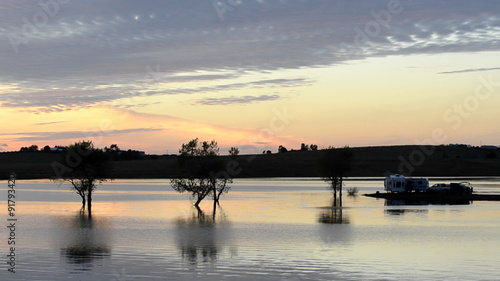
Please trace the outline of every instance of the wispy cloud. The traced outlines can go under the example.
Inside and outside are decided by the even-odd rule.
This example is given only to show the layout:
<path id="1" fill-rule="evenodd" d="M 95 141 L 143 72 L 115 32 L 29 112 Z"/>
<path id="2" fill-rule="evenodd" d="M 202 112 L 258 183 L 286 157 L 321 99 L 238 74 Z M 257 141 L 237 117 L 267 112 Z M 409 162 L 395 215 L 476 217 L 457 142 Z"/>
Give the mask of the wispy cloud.
<path id="1" fill-rule="evenodd" d="M 28 89 L 21 92 L 13 92 L 0 95 L 0 103 L 5 107 L 24 108 L 32 108 L 33 111 L 40 112 L 56 112 L 81 108 L 95 105 L 100 103 L 111 102 L 122 99 L 130 99 L 138 96 L 147 97 L 151 97 L 165 95 L 190 95 L 197 94 L 204 95 L 240 89 L 266 89 L 280 87 L 287 87 L 306 86 L 311 84 L 312 80 L 301 78 L 293 79 L 264 79 L 247 82 L 242 82 L 236 83 L 229 80 L 214 80 L 215 86 L 182 87 L 182 83 L 167 83 L 162 81 L 140 84 L 116 84 L 111 87 L 103 87 L 102 85 L 92 86 L 87 86 L 86 89 L 79 89 L 72 87 L 65 90 L 57 89 L 51 89 L 39 90 L 33 85 Z M 220 76 L 214 75 L 213 78 L 226 78 L 227 76 Z M 130 104 L 124 104 L 120 107 L 130 107 Z M 137 107 L 142 105 L 134 103 L 133 106 Z M 182 79 L 189 79 L 186 75 Z M 211 75 L 206 75 L 207 80 Z M 153 101 L 148 104 L 156 103 Z"/>
<path id="2" fill-rule="evenodd" d="M 437 74 L 452 74 L 463 73 L 474 72 L 491 71 L 500 70 L 500 67 L 496 67 L 494 68 L 480 68 L 472 69 L 458 70 L 454 71 L 440 72 Z"/>
<path id="3" fill-rule="evenodd" d="M 141 128 L 136 128 L 134 129 L 113 130 L 101 131 L 76 131 L 54 132 L 22 132 L 10 134 L 0 134 L 0 136 L 7 136 L 13 141 L 22 141 L 20 142 L 29 141 L 35 142 L 38 141 L 51 141 L 55 140 L 78 139 L 89 138 L 97 136 L 103 137 L 106 136 L 113 136 L 134 133 L 147 132 L 160 131 L 163 129 Z"/>
<path id="4" fill-rule="evenodd" d="M 194 104 L 207 105 L 219 105 L 242 104 L 248 104 L 257 102 L 270 101 L 280 99 L 280 95 L 262 95 L 260 96 L 250 96 L 236 97 L 236 96 L 221 98 L 209 98 L 198 100 L 193 102 Z"/>
<path id="5" fill-rule="evenodd" d="M 68 121 L 55 121 L 53 122 L 48 122 L 36 123 L 33 125 L 40 126 L 51 125 L 65 123 Z"/>

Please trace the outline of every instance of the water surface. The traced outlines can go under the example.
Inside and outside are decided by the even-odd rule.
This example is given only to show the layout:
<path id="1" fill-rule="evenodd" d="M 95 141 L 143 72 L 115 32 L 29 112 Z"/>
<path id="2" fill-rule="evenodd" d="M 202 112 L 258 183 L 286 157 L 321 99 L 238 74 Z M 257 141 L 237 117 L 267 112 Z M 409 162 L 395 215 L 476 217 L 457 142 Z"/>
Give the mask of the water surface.
<path id="1" fill-rule="evenodd" d="M 140 180 L 116 181 L 100 186 L 94 196 L 93 215 L 91 219 L 79 213 L 80 203 L 79 196 L 69 191 L 69 186 L 43 181 L 16 181 L 16 274 L 7 271 L 8 233 L 2 229 L 3 241 L 0 246 L 3 258 L 0 280 L 462 280 L 499 280 L 498 255 L 500 251 L 500 202 L 475 202 L 463 205 L 408 205 L 360 196 L 352 197 L 344 196 L 344 208 L 331 209 L 331 195 L 325 183 L 316 179 L 247 179 L 235 181 L 231 191 L 222 198 L 221 205 L 214 217 L 212 202 L 203 202 L 200 211 L 193 208 L 188 196 L 172 192 L 168 180 Z M 381 180 L 358 179 L 347 182 L 345 188 L 358 187 L 361 194 L 383 189 Z M 500 193 L 500 179 L 481 180 L 472 180 L 476 192 Z M 7 182 L 0 182 L 0 196 L 3 205 L 0 219 L 7 225 Z"/>

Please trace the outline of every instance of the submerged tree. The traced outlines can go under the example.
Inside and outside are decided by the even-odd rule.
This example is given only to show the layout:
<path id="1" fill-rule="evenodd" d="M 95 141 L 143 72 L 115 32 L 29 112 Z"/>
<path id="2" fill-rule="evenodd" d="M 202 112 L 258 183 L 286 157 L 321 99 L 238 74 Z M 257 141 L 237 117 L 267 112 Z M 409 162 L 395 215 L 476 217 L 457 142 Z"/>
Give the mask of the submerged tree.
<path id="1" fill-rule="evenodd" d="M 227 193 L 230 188 L 229 184 L 233 182 L 228 172 L 224 172 L 224 164 L 219 155 L 219 148 L 217 142 L 213 140 L 209 142 L 205 141 L 201 142 L 196 138 L 183 145 L 179 151 L 178 163 L 182 170 L 182 175 L 178 178 L 170 180 L 172 188 L 178 192 L 182 193 L 186 192 L 191 194 L 195 200 L 195 206 L 199 206 L 201 201 L 211 194 L 214 201 L 214 205 L 219 202 L 220 197 L 223 193 Z"/>
<path id="2" fill-rule="evenodd" d="M 324 151 L 324 155 L 320 160 L 320 169 L 321 175 L 324 181 L 328 182 L 330 186 L 334 193 L 334 205 L 337 205 L 337 193 L 338 191 L 339 205 L 342 206 L 342 195 L 343 179 L 347 176 L 351 169 L 352 151 L 348 146 L 344 146 L 346 147 L 336 149 L 332 147 L 330 147 Z"/>
<path id="3" fill-rule="evenodd" d="M 102 149 L 95 148 L 92 141 L 80 141 L 67 147 L 62 154 L 61 161 L 52 164 L 57 176 L 57 180 L 70 183 L 73 189 L 82 199 L 82 211 L 87 206 L 89 216 L 91 215 L 92 201 L 92 195 L 98 184 L 106 181 L 109 179 L 108 175 L 109 163 L 108 159 L 109 155 L 105 153 Z"/>

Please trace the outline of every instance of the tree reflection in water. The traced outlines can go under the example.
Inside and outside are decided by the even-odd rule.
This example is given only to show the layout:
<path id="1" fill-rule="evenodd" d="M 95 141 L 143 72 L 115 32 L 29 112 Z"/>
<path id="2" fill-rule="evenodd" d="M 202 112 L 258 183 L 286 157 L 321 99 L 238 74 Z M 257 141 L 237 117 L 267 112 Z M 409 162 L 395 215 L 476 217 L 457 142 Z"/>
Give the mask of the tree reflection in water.
<path id="1" fill-rule="evenodd" d="M 183 260 L 188 262 L 191 266 L 195 266 L 201 263 L 214 263 L 218 260 L 224 245 L 230 235 L 230 230 L 228 220 L 223 212 L 216 217 L 215 210 L 212 215 L 207 215 L 200 208 L 196 208 L 193 212 L 190 217 L 179 217 L 176 222 L 177 229 L 176 230 L 177 242 Z M 236 256 L 236 249 L 230 248 L 230 257 Z"/>
<path id="2" fill-rule="evenodd" d="M 347 224 L 351 223 L 347 215 L 343 214 L 343 212 L 342 208 L 330 208 L 332 209 L 324 210 L 320 213 L 318 218 L 318 222 L 325 224 Z"/>
<path id="3" fill-rule="evenodd" d="M 343 207 L 339 203 L 339 201 L 335 200 L 331 207 L 326 208 L 322 209 L 318 216 L 318 221 L 320 224 L 318 228 L 320 237 L 323 242 L 322 247 L 318 251 L 318 255 L 323 255 L 330 252 L 332 246 L 347 244 L 350 239 L 351 233 L 350 220 L 346 213 L 344 213 Z"/>
<path id="4" fill-rule="evenodd" d="M 344 215 L 343 210 L 342 203 L 336 200 L 334 200 L 332 206 L 329 208 L 325 209 L 320 213 L 318 217 L 318 221 L 319 223 L 328 224 L 349 224 L 350 222 L 349 218 L 345 213 Z"/>
<path id="5" fill-rule="evenodd" d="M 97 262 L 101 262 L 104 257 L 109 257 L 111 252 L 109 244 L 109 238 L 106 234 L 106 222 L 86 215 L 82 212 L 80 212 L 75 216 L 64 220 L 61 225 L 63 234 L 61 241 L 62 246 L 60 250 L 61 256 L 65 257 L 68 264 L 75 265 L 77 271 L 90 271 Z"/>

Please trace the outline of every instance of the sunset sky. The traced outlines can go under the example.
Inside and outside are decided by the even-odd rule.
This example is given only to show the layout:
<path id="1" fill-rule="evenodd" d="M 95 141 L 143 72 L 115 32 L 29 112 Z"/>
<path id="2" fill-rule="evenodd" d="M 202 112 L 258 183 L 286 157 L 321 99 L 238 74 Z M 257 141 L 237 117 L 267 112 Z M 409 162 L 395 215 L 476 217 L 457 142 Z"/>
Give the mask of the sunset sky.
<path id="1" fill-rule="evenodd" d="M 0 6 L 0 151 L 17 151 L 23 146 L 67 145 L 78 140 L 91 139 L 99 148 L 117 143 L 121 148 L 142 150 L 152 154 L 177 153 L 181 144 L 197 137 L 203 140 L 217 140 L 224 155 L 231 146 L 239 147 L 243 153 L 260 153 L 264 150 L 276 151 L 279 145 L 299 149 L 301 143 L 316 144 L 320 147 L 349 145 L 353 147 L 378 145 L 464 143 L 475 145 L 500 145 L 500 1 L 474 0 L 413 1 L 409 0 L 344 0 L 144 0 L 2 0 Z"/>

